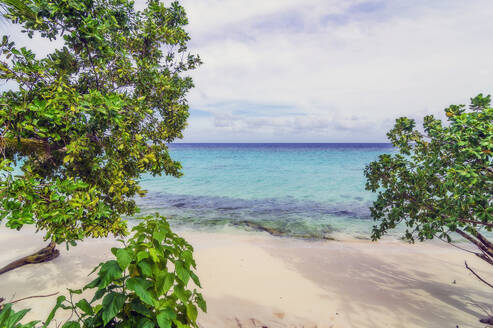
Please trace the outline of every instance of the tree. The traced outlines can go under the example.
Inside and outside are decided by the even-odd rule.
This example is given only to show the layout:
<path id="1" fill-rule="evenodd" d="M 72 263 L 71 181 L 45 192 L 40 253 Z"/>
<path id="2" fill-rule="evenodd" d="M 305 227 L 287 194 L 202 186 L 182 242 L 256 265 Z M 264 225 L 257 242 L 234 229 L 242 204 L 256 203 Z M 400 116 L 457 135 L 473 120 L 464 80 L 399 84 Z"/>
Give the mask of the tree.
<path id="1" fill-rule="evenodd" d="M 135 215 L 138 210 L 134 197 L 146 193 L 139 185 L 139 177 L 143 174 L 180 176 L 180 165 L 169 156 L 167 144 L 182 136 L 188 114 L 186 94 L 193 86 L 192 79 L 184 74 L 200 65 L 200 58 L 187 51 L 189 36 L 184 29 L 187 19 L 184 9 L 175 1 L 168 8 L 157 0 L 149 0 L 144 10 L 136 12 L 130 0 L 32 0 L 23 2 L 35 15 L 26 15 L 25 11 L 13 6 L 9 7 L 7 18 L 21 25 L 30 38 L 37 33 L 48 41 L 63 37 L 64 45 L 44 58 L 38 59 L 32 51 L 25 48 L 18 49 L 5 35 L 0 45 L 0 80 L 15 82 L 16 88 L 0 93 L 0 218 L 9 228 L 20 229 L 27 224 L 34 224 L 37 229 L 45 232 L 45 239 L 51 240 L 50 249 L 43 254 L 36 254 L 35 263 L 58 256 L 54 243 L 73 243 L 86 237 L 103 237 L 109 234 L 122 235 L 127 234 L 126 221 L 121 217 Z"/>
<path id="2" fill-rule="evenodd" d="M 22 15 L 29 17 L 32 19 L 36 19 L 36 15 L 27 4 L 27 2 L 26 1 L 16 0 L 0 0 L 0 9 L 1 9 L 8 15 L 9 12 L 15 11 L 18 13 L 22 13 Z"/>
<path id="3" fill-rule="evenodd" d="M 493 243 L 489 241 L 485 233 L 493 230 L 493 110 L 490 106 L 490 97 L 481 94 L 471 100 L 470 111 L 463 105 L 452 105 L 444 110 L 449 123 L 445 124 L 432 116 L 424 117 L 423 132 L 418 131 L 414 120 L 405 117 L 397 119 L 394 127 L 387 135 L 399 152 L 393 155 L 387 154 L 381 155 L 378 160 L 369 164 L 364 171 L 367 179 L 366 189 L 379 194 L 371 209 L 371 215 L 379 223 L 373 227 L 372 239 L 380 239 L 385 233 L 401 224 L 406 227 L 405 238 L 411 241 L 416 239 L 421 241 L 437 237 L 450 243 L 457 234 L 471 243 L 475 249 L 474 254 L 493 266 Z"/>

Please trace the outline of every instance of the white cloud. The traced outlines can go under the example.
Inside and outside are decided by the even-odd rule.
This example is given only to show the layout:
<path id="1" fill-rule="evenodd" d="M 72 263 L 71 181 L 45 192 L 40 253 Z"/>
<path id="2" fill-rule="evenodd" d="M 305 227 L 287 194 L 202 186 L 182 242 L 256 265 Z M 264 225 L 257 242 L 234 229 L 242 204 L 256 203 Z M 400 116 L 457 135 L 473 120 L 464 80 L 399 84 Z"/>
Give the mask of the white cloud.
<path id="1" fill-rule="evenodd" d="M 327 142 L 358 141 L 385 141 L 385 134 L 396 117 L 404 115 L 419 118 L 429 113 L 440 114 L 443 108 L 452 103 L 464 103 L 478 92 L 491 93 L 493 69 L 491 64 L 493 21 L 490 16 L 493 6 L 492 0 L 436 0 L 432 1 L 380 0 L 183 0 L 190 22 L 189 28 L 192 38 L 191 47 L 204 59 L 204 65 L 192 74 L 196 87 L 190 94 L 190 106 L 196 110 L 207 111 L 211 115 L 191 115 L 184 141 L 304 141 Z M 3 32 L 11 33 L 23 44 L 35 49 L 41 54 L 51 51 L 44 40 L 20 38 L 17 30 L 12 32 L 10 26 L 0 26 Z M 143 0 L 138 0 L 138 6 L 142 6 Z"/>
<path id="2" fill-rule="evenodd" d="M 493 47 L 488 40 L 493 30 L 493 22 L 489 18 L 493 3 L 489 1 L 461 2 L 457 1 L 415 2 L 391 1 L 375 3 L 351 1 L 223 1 L 192 0 L 184 2 L 190 17 L 190 26 L 193 42 L 205 63 L 194 75 L 197 88 L 191 94 L 191 107 L 209 110 L 214 116 L 195 126 L 192 118 L 186 141 L 211 141 L 210 128 L 218 130 L 213 141 L 224 139 L 233 140 L 241 133 L 245 134 L 250 131 L 249 138 L 253 141 L 277 140 L 279 134 L 283 134 L 291 140 L 341 141 L 341 130 L 351 130 L 346 136 L 349 141 L 385 141 L 385 131 L 396 117 L 404 115 L 418 117 L 431 113 L 439 113 L 450 103 L 465 102 L 478 92 L 490 92 L 492 69 L 490 54 Z M 237 104 L 243 102 L 256 105 L 260 108 L 267 107 L 260 120 L 244 115 L 233 115 L 235 105 L 228 109 L 227 103 Z M 268 118 L 271 105 L 294 107 L 304 118 L 276 111 Z M 327 122 L 318 127 L 305 122 Z"/>

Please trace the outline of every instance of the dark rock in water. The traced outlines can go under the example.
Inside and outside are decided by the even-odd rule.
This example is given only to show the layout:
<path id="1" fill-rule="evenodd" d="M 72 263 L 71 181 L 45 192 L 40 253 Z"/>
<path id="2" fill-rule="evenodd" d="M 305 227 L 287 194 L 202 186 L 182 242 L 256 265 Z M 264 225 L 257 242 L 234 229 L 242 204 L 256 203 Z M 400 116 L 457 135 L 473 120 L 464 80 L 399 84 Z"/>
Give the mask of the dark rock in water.
<path id="1" fill-rule="evenodd" d="M 274 227 L 266 226 L 258 222 L 243 220 L 241 221 L 237 221 L 231 222 L 232 225 L 237 226 L 246 227 L 257 231 L 261 231 L 266 232 L 274 236 L 283 237 L 287 236 L 297 238 L 311 240 L 321 240 L 319 239 L 328 240 L 335 240 L 335 239 L 326 235 L 315 235 L 308 233 L 294 233 L 291 231 Z"/>
<path id="2" fill-rule="evenodd" d="M 263 231 L 275 236 L 282 236 L 286 235 L 286 233 L 282 231 L 275 228 L 270 227 L 266 227 L 258 223 L 251 221 L 239 221 L 235 222 L 232 222 L 233 225 L 248 227 L 258 231 Z"/>

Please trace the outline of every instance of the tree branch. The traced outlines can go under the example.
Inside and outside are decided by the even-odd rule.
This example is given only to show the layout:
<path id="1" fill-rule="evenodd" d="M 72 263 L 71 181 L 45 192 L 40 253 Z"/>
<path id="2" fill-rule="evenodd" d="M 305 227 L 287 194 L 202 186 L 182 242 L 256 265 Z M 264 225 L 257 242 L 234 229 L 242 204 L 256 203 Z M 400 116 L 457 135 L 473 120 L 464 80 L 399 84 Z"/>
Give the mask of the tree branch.
<path id="1" fill-rule="evenodd" d="M 458 221 L 465 223 L 469 223 L 481 225 L 491 227 L 493 227 L 493 223 L 489 223 L 485 222 L 472 220 L 461 218 L 457 218 Z"/>
<path id="2" fill-rule="evenodd" d="M 469 267 L 466 261 L 465 262 L 465 267 L 472 273 L 481 281 L 485 284 L 492 288 L 493 288 L 493 285 L 489 283 L 486 281 L 475 272 Z"/>
<path id="3" fill-rule="evenodd" d="M 485 238 L 482 234 L 476 231 L 475 230 L 476 238 L 479 240 L 488 248 L 489 252 L 493 253 L 493 243 L 492 243 Z"/>
<path id="4" fill-rule="evenodd" d="M 456 229 L 455 232 L 457 233 L 468 240 L 472 243 L 476 245 L 483 253 L 484 254 L 480 254 L 476 253 L 477 256 L 485 261 L 490 264 L 493 265 L 493 261 L 491 258 L 493 255 L 488 252 L 488 248 L 487 248 L 477 240 L 463 231 L 459 230 L 461 229 Z"/>

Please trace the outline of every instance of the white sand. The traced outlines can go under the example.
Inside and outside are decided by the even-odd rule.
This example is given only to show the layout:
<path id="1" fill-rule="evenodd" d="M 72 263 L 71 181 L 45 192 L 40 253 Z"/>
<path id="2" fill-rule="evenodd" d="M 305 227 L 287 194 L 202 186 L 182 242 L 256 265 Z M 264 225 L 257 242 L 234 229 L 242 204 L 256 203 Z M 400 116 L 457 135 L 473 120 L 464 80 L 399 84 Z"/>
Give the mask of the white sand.
<path id="1" fill-rule="evenodd" d="M 485 277 L 493 281 L 493 269 L 474 256 L 445 244 L 427 243 L 411 245 L 395 241 L 374 243 L 366 241 L 327 241 L 313 242 L 273 237 L 264 234 L 248 233 L 225 233 L 183 232 L 184 237 L 196 247 L 195 256 L 209 311 L 198 318 L 203 328 L 242 327 L 385 327 L 485 327 L 477 319 L 485 315 L 473 303 L 493 303 L 492 291 L 481 283 L 464 268 L 464 259 Z M 79 288 L 93 278 L 86 276 L 97 263 L 110 257 L 110 247 L 118 244 L 111 240 L 89 240 L 67 252 L 61 248 L 61 256 L 51 262 L 23 267 L 0 276 L 0 296 L 13 299 L 56 292 L 67 294 L 65 288 Z M 28 230 L 19 232 L 0 228 L 0 266 L 44 246 L 41 237 Z M 27 300 L 16 304 L 18 308 L 32 307 L 32 311 L 27 319 L 44 318 L 54 304 L 56 296 L 51 298 Z"/>

